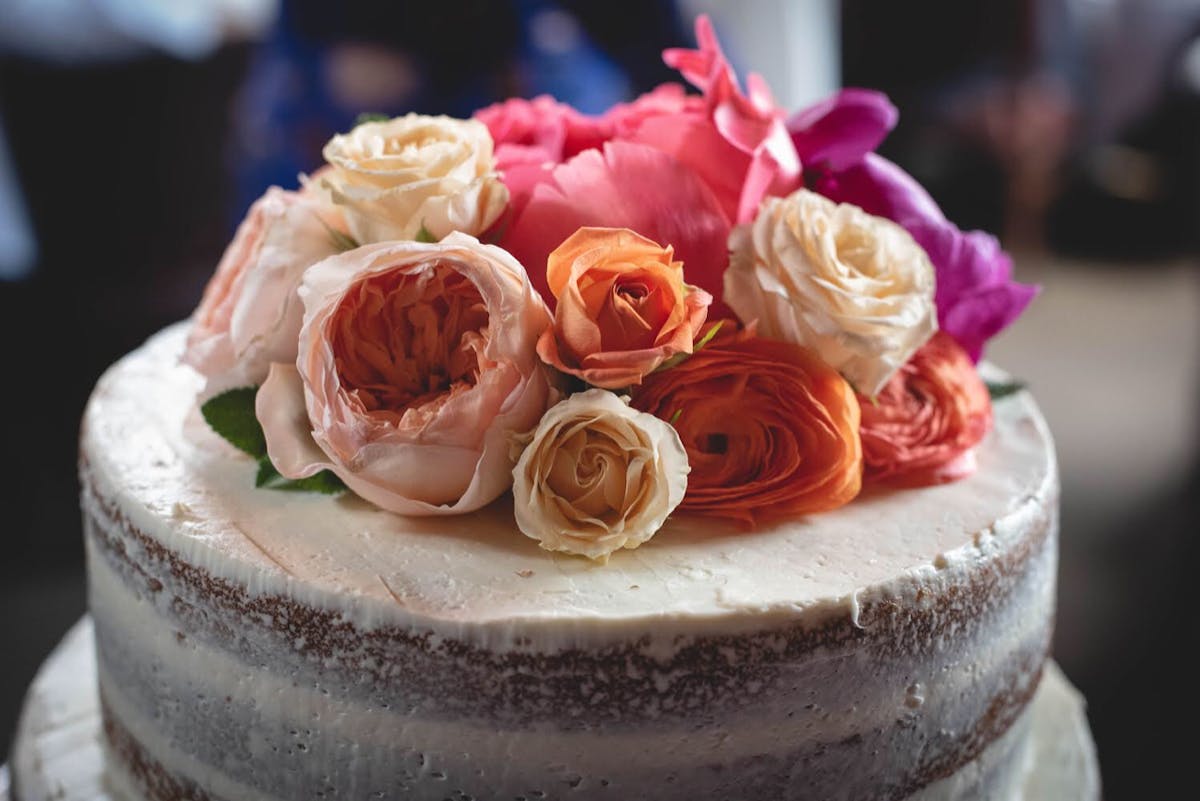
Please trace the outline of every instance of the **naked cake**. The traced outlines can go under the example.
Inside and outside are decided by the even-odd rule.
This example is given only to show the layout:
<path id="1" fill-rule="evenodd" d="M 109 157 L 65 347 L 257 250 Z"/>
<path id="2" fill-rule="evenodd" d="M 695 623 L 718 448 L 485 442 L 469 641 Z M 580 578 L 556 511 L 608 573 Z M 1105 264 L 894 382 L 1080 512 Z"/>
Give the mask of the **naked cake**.
<path id="1" fill-rule="evenodd" d="M 1031 396 L 999 370 L 978 364 L 986 341 L 1018 316 L 1037 290 L 1011 281 L 1011 261 L 990 235 L 958 230 L 909 176 L 872 152 L 897 119 L 881 94 L 851 89 L 787 117 L 754 75 L 744 93 L 703 17 L 696 48 L 664 55 L 701 94 L 670 84 L 594 118 L 546 97 L 492 105 L 469 120 L 419 116 L 366 120 L 325 146 L 326 163 L 293 190 L 269 189 L 240 226 L 192 319 L 161 332 L 101 378 L 82 421 L 80 467 L 93 643 L 81 629 L 35 685 L 13 762 L 19 800 L 255 801 L 313 799 L 1062 799 L 1096 801 L 1098 791 L 1080 706 L 1047 661 L 1054 619 L 1059 487 L 1051 436 Z M 68 793 L 51 780 L 61 721 L 78 720 L 102 746 Z M 94 671 L 98 683 L 61 715 L 44 700 Z"/>

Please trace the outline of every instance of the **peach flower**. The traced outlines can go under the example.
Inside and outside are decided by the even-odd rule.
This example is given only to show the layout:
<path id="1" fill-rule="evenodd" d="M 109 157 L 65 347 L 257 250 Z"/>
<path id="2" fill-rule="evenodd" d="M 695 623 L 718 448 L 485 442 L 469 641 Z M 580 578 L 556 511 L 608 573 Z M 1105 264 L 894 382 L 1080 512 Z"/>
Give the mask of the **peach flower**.
<path id="1" fill-rule="evenodd" d="M 478 236 L 496 221 L 508 202 L 508 192 L 495 169 L 492 138 L 482 121 L 410 114 L 389 120 L 362 123 L 348 133 L 334 136 L 325 146 L 322 154 L 333 170 L 322 175 L 322 184 L 329 190 L 334 201 L 344 209 L 351 233 L 359 243 L 416 238 L 423 227 L 437 240 L 455 230 Z"/>
<path id="2" fill-rule="evenodd" d="M 505 251 L 458 232 L 437 243 L 393 242 L 364 246 L 327 259 L 307 271 L 299 294 L 305 307 L 296 365 L 274 365 L 257 398 L 257 416 L 263 427 L 270 459 L 284 477 L 303 478 L 328 468 L 364 499 L 392 512 L 415 515 L 463 513 L 482 507 L 506 491 L 512 480 L 509 437 L 533 428 L 553 399 L 550 379 L 535 352 L 537 338 L 551 325 L 550 312 L 530 284 L 522 267 Z"/>
<path id="3" fill-rule="evenodd" d="M 257 385 L 265 380 L 271 362 L 295 360 L 303 310 L 296 292 L 305 269 L 339 250 L 331 231 L 345 231 L 340 212 L 307 194 L 271 187 L 250 209 L 225 252 L 195 312 L 182 359 L 207 378 L 206 395 L 234 387 Z"/>
<path id="4" fill-rule="evenodd" d="M 887 384 L 873 401 L 863 401 L 861 431 L 867 481 L 913 486 L 943 483 L 964 477 L 975 470 L 974 448 L 992 427 L 992 408 L 987 387 L 978 375 L 967 352 L 948 334 L 939 332 L 913 356 Z"/>
<path id="5" fill-rule="evenodd" d="M 862 473 L 862 451 L 859 436 L 860 407 L 849 384 L 811 350 L 794 344 L 759 338 L 751 330 L 727 334 L 723 331 L 712 342 L 676 367 L 650 375 L 634 392 L 632 406 L 673 422 L 685 447 L 691 468 L 688 491 L 679 510 L 737 519 L 751 524 L 769 518 L 783 518 L 830 510 L 846 504 L 859 493 Z"/>
<path id="6" fill-rule="evenodd" d="M 549 409 L 535 430 L 519 440 L 523 450 L 514 470 L 514 510 L 519 529 L 546 549 L 603 559 L 620 548 L 635 548 L 652 538 L 685 495 L 688 470 L 687 455 L 674 429 L 654 416 L 636 411 L 615 394 L 598 388 L 574 395 Z"/>
<path id="7" fill-rule="evenodd" d="M 627 229 L 583 228 L 576 231 L 548 256 L 547 268 L 548 285 L 557 301 L 554 329 L 546 331 L 538 342 L 538 353 L 548 364 L 598 387 L 614 389 L 635 385 L 672 355 L 692 352 L 693 342 L 705 320 L 712 298 L 708 293 L 683 283 L 683 263 L 673 260 L 673 251 Z"/>

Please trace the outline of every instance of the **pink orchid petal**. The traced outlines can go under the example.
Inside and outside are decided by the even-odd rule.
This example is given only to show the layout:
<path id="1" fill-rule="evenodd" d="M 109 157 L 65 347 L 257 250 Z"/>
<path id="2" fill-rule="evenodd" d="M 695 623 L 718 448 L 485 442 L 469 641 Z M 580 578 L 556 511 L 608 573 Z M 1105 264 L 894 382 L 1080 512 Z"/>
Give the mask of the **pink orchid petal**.
<path id="1" fill-rule="evenodd" d="M 504 237 L 502 245 L 520 261 L 547 302 L 554 303 L 545 278 L 546 256 L 580 227 L 595 226 L 630 229 L 665 246 L 670 244 L 684 265 L 685 279 L 719 299 L 728 260 L 726 242 L 731 224 L 716 197 L 696 173 L 672 157 L 649 146 L 626 142 L 609 142 L 600 150 L 586 151 L 552 170 L 552 180 L 537 185 L 524 208 Z"/>
<path id="2" fill-rule="evenodd" d="M 898 122 L 898 111 L 884 93 L 867 89 L 847 88 L 798 112 L 787 120 L 787 129 L 797 152 L 806 169 L 822 167 L 836 172 L 852 167 L 877 148 Z"/>

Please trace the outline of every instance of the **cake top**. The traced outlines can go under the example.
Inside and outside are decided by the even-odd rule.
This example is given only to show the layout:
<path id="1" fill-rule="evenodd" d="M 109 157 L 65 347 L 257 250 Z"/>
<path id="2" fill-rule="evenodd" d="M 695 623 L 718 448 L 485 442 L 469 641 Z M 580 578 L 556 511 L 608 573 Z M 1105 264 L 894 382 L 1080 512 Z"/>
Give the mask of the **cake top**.
<path id="1" fill-rule="evenodd" d="M 518 533 L 506 498 L 478 512 L 455 516 L 397 516 L 350 495 L 334 499 L 317 494 L 264 492 L 253 487 L 254 461 L 223 442 L 200 419 L 193 401 L 201 380 L 177 361 L 187 331 L 176 325 L 118 364 L 101 382 L 85 417 L 84 442 L 88 477 L 106 497 L 116 497 L 131 524 L 209 572 L 264 593 L 282 593 L 337 610 L 364 622 L 412 625 L 505 643 L 516 625 L 535 632 L 589 623 L 593 637 L 644 629 L 666 616 L 709 628 L 761 627 L 771 612 L 788 619 L 820 620 L 822 610 L 844 614 L 860 599 L 901 592 L 909 584 L 929 587 L 943 574 L 952 581 L 990 553 L 1010 546 L 1051 499 L 1057 487 L 1051 442 L 1042 419 L 1027 393 L 997 403 L 995 427 L 978 448 L 979 469 L 960 481 L 914 490 L 871 490 L 852 503 L 825 514 L 767 524 L 747 534 L 738 524 L 692 516 L 676 516 L 642 548 L 616 551 L 606 565 L 546 550 Z"/>
<path id="2" fill-rule="evenodd" d="M 801 547 L 805 557 L 833 560 L 860 547 L 859 530 L 889 530 L 877 518 L 905 504 L 953 502 L 961 488 L 895 500 L 882 491 L 957 482 L 975 473 L 978 447 L 994 424 L 990 390 L 975 368 L 985 342 L 1015 318 L 1037 291 L 1011 281 L 1011 262 L 992 237 L 955 228 L 913 178 L 872 152 L 896 122 L 896 109 L 879 93 L 849 89 L 788 117 L 757 75 L 740 84 L 706 17 L 698 19 L 696 49 L 669 49 L 663 57 L 699 94 L 671 83 L 593 117 L 546 97 L 497 103 L 467 120 L 419 115 L 364 121 L 325 144 L 323 165 L 296 192 L 273 187 L 249 210 L 204 294 L 180 358 L 206 379 L 193 395 L 211 429 L 258 462 L 254 483 L 265 490 L 353 495 L 387 512 L 412 517 L 463 517 L 455 522 L 396 523 L 403 530 L 426 529 L 425 547 L 437 547 L 436 531 L 502 530 L 496 508 L 542 548 L 604 562 L 665 532 L 710 555 L 695 570 L 708 574 L 757 540 L 788 551 L 830 513 L 831 540 Z M 614 561 L 610 581 L 637 584 L 636 558 Z M 302 502 L 275 493 L 258 510 L 264 518 Z M 321 508 L 359 508 L 350 499 Z"/>

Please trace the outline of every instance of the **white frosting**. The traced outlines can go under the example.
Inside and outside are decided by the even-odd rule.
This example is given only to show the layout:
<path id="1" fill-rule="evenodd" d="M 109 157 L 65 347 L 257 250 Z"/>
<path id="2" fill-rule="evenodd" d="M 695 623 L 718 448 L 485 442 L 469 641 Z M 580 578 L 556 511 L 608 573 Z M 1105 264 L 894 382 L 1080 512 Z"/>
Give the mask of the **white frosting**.
<path id="1" fill-rule="evenodd" d="M 542 550 L 518 532 L 505 501 L 472 515 L 448 518 L 405 518 L 380 511 L 359 500 L 255 490 L 254 465 L 208 430 L 193 404 L 201 380 L 176 362 L 185 332 L 179 325 L 162 333 L 104 376 L 86 414 L 83 449 L 89 461 L 88 475 L 103 496 L 114 498 L 134 525 L 203 569 L 259 592 L 285 594 L 312 605 L 334 607 L 358 625 L 403 624 L 498 648 L 512 647 L 514 631 L 528 637 L 528 647 L 541 649 L 627 639 L 632 632 L 660 630 L 665 623 L 677 630 L 712 632 L 801 621 L 810 625 L 876 597 L 893 597 L 959 580 L 977 563 L 1011 546 L 1052 500 L 1057 487 L 1052 446 L 1043 420 L 1027 396 L 997 403 L 995 429 L 978 449 L 979 472 L 958 483 L 917 490 L 868 492 L 840 510 L 748 531 L 695 517 L 676 517 L 650 542 L 635 551 L 615 553 L 607 565 Z"/>
<path id="2" fill-rule="evenodd" d="M 117 765 L 105 766 L 100 745 L 100 717 L 95 688 L 96 661 L 90 622 L 85 618 L 47 661 L 30 690 L 13 753 L 15 769 L 26 801 L 141 801 L 132 781 Z M 1098 801 L 1099 781 L 1094 745 L 1088 731 L 1082 700 L 1054 665 L 1050 663 L 1029 714 L 1011 728 L 1012 736 L 1030 734 L 1027 745 L 1012 759 L 1008 737 L 999 740 L 955 774 L 915 794 L 909 801 L 977 801 L 982 797 L 997 801 Z M 991 776 L 991 782 L 982 787 L 974 780 Z M 4 786 L 0 781 L 0 801 L 8 801 Z"/>

